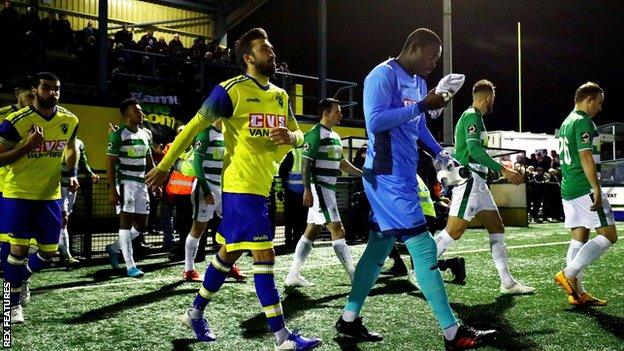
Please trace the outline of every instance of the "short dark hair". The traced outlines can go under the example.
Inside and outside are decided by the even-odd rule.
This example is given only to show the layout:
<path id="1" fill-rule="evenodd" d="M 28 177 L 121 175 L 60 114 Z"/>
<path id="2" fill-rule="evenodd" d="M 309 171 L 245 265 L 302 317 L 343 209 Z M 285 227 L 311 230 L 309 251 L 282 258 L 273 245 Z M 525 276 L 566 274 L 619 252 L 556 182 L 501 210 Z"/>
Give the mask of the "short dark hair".
<path id="1" fill-rule="evenodd" d="M 321 119 L 322 117 L 324 112 L 331 112 L 332 109 L 334 104 L 340 104 L 340 101 L 336 99 L 332 98 L 327 98 L 320 100 L 320 101 L 318 105 L 318 114 Z"/>
<path id="2" fill-rule="evenodd" d="M 410 47 L 415 44 L 417 48 L 418 47 L 425 47 L 429 45 L 434 44 L 442 45 L 442 41 L 436 33 L 429 29 L 425 28 L 418 28 L 409 35 L 404 43 L 403 52 L 407 52 Z"/>
<path id="3" fill-rule="evenodd" d="M 243 70 L 246 70 L 247 67 L 244 58 L 244 54 L 251 54 L 251 41 L 258 39 L 268 39 L 268 36 L 265 30 L 261 28 L 252 28 L 241 36 L 235 43 L 235 53 L 236 59 L 238 63 Z"/>
<path id="4" fill-rule="evenodd" d="M 31 85 L 32 88 L 36 88 L 40 85 L 40 80 L 60 81 L 58 77 L 53 73 L 49 72 L 38 72 L 32 76 Z"/>
<path id="5" fill-rule="evenodd" d="M 495 89 L 495 88 L 494 84 L 490 81 L 486 79 L 482 79 L 478 81 L 473 85 L 473 87 L 472 92 L 473 96 L 479 93 L 483 92 L 490 93 L 494 93 Z"/>
<path id="6" fill-rule="evenodd" d="M 602 88 L 596 83 L 592 82 L 587 82 L 579 87 L 576 91 L 574 99 L 576 104 L 577 103 L 581 102 L 590 97 L 595 99 L 598 94 L 603 94 L 604 92 Z"/>
<path id="7" fill-rule="evenodd" d="M 125 113 L 128 107 L 140 104 L 138 100 L 134 98 L 130 98 L 126 99 L 121 102 L 119 107 L 122 114 L 123 115 L 125 115 Z"/>

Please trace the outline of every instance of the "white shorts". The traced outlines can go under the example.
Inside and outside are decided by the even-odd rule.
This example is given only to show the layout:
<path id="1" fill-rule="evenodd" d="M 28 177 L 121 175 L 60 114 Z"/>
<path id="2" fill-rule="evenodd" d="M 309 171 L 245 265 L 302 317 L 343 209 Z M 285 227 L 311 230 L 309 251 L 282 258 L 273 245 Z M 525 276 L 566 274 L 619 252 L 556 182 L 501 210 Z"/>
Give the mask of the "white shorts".
<path id="1" fill-rule="evenodd" d="M 449 216 L 458 217 L 470 222 L 479 212 L 486 210 L 497 211 L 498 209 L 495 203 L 485 180 L 473 173 L 473 177 L 462 183 L 454 187 L 452 191 L 452 196 Z"/>
<path id="2" fill-rule="evenodd" d="M 139 183 L 129 181 L 131 182 L 123 182 L 119 185 L 117 185 L 117 190 L 121 198 L 120 201 L 121 204 L 116 206 L 117 215 L 122 211 L 126 213 L 139 214 L 149 214 L 150 206 L 149 195 L 147 187 L 144 183 Z"/>
<path id="3" fill-rule="evenodd" d="M 340 214 L 338 210 L 335 191 L 331 190 L 319 185 L 312 184 L 311 189 L 313 196 L 313 206 L 308 211 L 307 223 L 322 225 L 333 222 L 341 222 Z"/>
<path id="4" fill-rule="evenodd" d="M 593 203 L 593 194 L 589 194 L 570 200 L 562 199 L 563 206 L 565 217 L 565 228 L 569 229 L 579 227 L 583 227 L 589 229 L 604 227 L 615 224 L 613 212 L 606 194 L 603 191 L 602 196 L 602 208 L 592 212 L 590 209 Z"/>
<path id="5" fill-rule="evenodd" d="M 64 213 L 71 214 L 73 210 L 73 208 L 76 198 L 77 192 L 69 192 L 68 188 L 66 187 L 61 187 L 62 210 Z"/>
<path id="6" fill-rule="evenodd" d="M 205 200 L 205 194 L 201 187 L 197 187 L 197 179 L 194 179 L 191 198 L 193 206 L 193 220 L 195 221 L 204 223 L 209 221 L 213 216 L 215 211 L 219 217 L 222 213 L 222 193 L 221 186 L 208 182 L 209 188 L 213 196 L 214 201 L 214 205 L 207 204 Z"/>

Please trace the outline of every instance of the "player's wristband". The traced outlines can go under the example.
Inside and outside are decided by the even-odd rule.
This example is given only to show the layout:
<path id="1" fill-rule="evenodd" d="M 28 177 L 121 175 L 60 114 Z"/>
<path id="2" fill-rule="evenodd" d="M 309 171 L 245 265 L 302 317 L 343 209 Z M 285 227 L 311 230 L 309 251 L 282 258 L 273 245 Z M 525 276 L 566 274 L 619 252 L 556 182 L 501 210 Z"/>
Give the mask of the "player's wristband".
<path id="1" fill-rule="evenodd" d="M 75 169 L 71 169 L 69 172 L 69 176 L 72 177 L 77 177 L 77 170 Z"/>

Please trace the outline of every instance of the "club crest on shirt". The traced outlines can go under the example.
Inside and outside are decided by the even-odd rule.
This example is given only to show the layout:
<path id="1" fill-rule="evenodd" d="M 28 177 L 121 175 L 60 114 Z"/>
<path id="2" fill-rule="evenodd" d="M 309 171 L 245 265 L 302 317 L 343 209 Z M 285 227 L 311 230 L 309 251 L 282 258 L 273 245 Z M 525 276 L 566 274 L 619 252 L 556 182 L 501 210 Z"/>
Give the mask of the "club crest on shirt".
<path id="1" fill-rule="evenodd" d="M 476 125 L 473 124 L 468 127 L 468 134 L 476 134 L 476 129 L 477 131 Z"/>
<path id="2" fill-rule="evenodd" d="M 303 147 L 303 149 L 307 151 L 307 149 L 308 151 L 310 147 L 309 143 L 305 143 L 302 147 Z"/>
<path id="3" fill-rule="evenodd" d="M 590 136 L 588 132 L 584 132 L 582 135 L 582 140 L 584 143 L 588 143 L 590 139 Z"/>
<path id="4" fill-rule="evenodd" d="M 203 145 L 201 140 L 197 140 L 195 143 L 194 147 L 197 148 L 201 148 L 202 146 Z"/>
<path id="5" fill-rule="evenodd" d="M 283 97 L 280 95 L 279 95 L 275 97 L 275 101 L 276 99 L 279 105 L 281 109 L 282 107 L 283 109 L 284 102 Z"/>
<path id="6" fill-rule="evenodd" d="M 69 125 L 66 123 L 62 123 L 61 125 L 60 123 L 60 128 L 63 133 L 63 134 L 67 134 L 68 128 L 69 130 Z"/>

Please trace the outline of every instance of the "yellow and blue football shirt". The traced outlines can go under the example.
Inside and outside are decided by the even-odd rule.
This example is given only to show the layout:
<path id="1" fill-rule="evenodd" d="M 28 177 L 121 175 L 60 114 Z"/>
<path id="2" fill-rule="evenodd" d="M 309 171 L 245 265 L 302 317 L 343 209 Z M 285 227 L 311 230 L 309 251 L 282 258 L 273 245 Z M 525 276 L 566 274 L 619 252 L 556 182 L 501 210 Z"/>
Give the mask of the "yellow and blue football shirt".
<path id="1" fill-rule="evenodd" d="M 277 127 L 285 127 L 294 132 L 297 138 L 296 145 L 303 145 L 303 135 L 290 109 L 288 95 L 286 91 L 270 83 L 264 86 L 252 77 L 247 75 L 241 75 L 223 82 L 215 87 L 194 118 L 175 140 L 166 156 L 157 167 L 162 170 L 168 171 L 183 150 L 187 149 L 196 133 L 206 128 L 221 117 L 224 127 L 224 138 L 227 152 L 223 162 L 222 188 L 224 192 L 261 195 L 265 197 L 269 195 L 275 169 L 275 162 L 279 163 L 290 149 L 290 145 L 277 146 L 269 137 L 270 129 Z"/>
<path id="2" fill-rule="evenodd" d="M 11 105 L 0 108 L 0 123 L 10 114 L 19 110 L 19 108 L 15 105 Z M 0 167 L 0 195 L 2 192 L 2 190 L 5 177 L 6 177 L 7 169 L 6 167 Z"/>
<path id="3" fill-rule="evenodd" d="M 61 166 L 65 148 L 68 142 L 75 139 L 77 130 L 78 118 L 72 113 L 59 105 L 51 116 L 43 116 L 34 107 L 29 106 L 11 114 L 0 124 L 0 143 L 10 148 L 18 147 L 25 143 L 29 132 L 34 125 L 43 129 L 44 140 L 41 145 L 33 149 L 20 159 L 7 166 L 8 170 L 5 180 L 3 191 L 3 197 L 8 198 L 32 200 L 55 200 L 60 199 L 60 188 Z"/>

